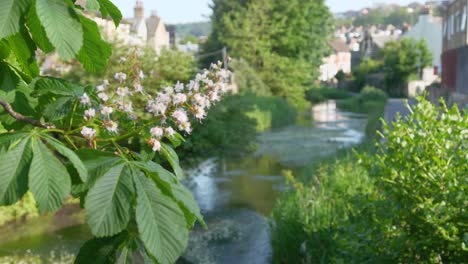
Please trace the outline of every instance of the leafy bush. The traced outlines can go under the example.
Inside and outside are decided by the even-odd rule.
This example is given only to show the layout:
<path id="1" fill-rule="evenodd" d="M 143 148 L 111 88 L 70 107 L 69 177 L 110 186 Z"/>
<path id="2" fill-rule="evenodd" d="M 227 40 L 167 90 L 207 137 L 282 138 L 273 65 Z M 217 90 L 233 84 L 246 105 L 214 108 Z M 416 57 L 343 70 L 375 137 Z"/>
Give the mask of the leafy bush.
<path id="1" fill-rule="evenodd" d="M 23 219 L 32 218 L 38 216 L 39 214 L 38 210 L 36 206 L 36 203 L 31 193 L 27 193 L 21 200 L 14 204 L 9 206 L 0 206 L 0 226 L 1 226 L 8 222 Z"/>
<path id="2" fill-rule="evenodd" d="M 359 113 L 363 113 L 382 112 L 388 97 L 383 91 L 371 86 L 366 86 L 357 96 L 346 99 L 338 102 L 338 107 L 348 111 Z"/>
<path id="3" fill-rule="evenodd" d="M 370 74 L 379 72 L 382 68 L 382 62 L 380 61 L 366 58 L 362 61 L 361 61 L 359 65 L 353 69 L 352 75 L 354 80 L 352 90 L 356 92 L 360 92 L 365 85 L 366 85 L 368 76 Z"/>
<path id="4" fill-rule="evenodd" d="M 419 98 L 419 103 L 405 120 L 398 118 L 392 127 L 384 123 L 383 139 L 376 142 L 377 148 L 359 156 L 360 163 L 353 158 L 342 158 L 330 165 L 323 165 L 316 169 L 312 166 L 305 172 L 304 183 L 292 179 L 294 190 L 287 193 L 280 199 L 273 213 L 272 233 L 275 262 L 281 263 L 464 263 L 468 256 L 468 215 L 467 211 L 468 165 L 468 114 L 462 115 L 455 106 L 449 110 L 442 100 L 440 109 L 423 98 Z"/>
<path id="5" fill-rule="evenodd" d="M 332 99 L 336 100 L 349 98 L 350 96 L 348 92 L 339 89 L 333 88 L 324 87 L 321 87 L 317 88 L 312 88 L 306 91 L 305 96 L 307 100 L 313 103 L 319 103 L 327 100 Z"/>
<path id="6" fill-rule="evenodd" d="M 303 179 L 305 183 L 300 182 L 289 175 L 288 178 L 296 190 L 284 194 L 279 200 L 272 214 L 273 219 L 272 226 L 272 243 L 274 251 L 274 263 L 331 263 L 336 262 L 336 257 L 340 248 L 338 238 L 342 223 L 348 220 L 354 195 L 370 193 L 373 187 L 372 181 L 363 167 L 357 164 L 356 159 L 350 156 L 346 156 L 328 164 L 323 164 L 318 167 L 313 164 L 302 171 L 299 178 Z"/>
<path id="7" fill-rule="evenodd" d="M 245 60 L 239 59 L 237 60 L 233 60 L 230 64 L 230 66 L 233 70 L 235 74 L 235 81 L 237 85 L 240 94 L 251 94 L 259 96 L 270 96 L 271 94 L 270 88 L 265 84 L 258 74 L 255 69 L 253 69 Z"/>
<path id="8" fill-rule="evenodd" d="M 376 155 L 362 157 L 371 175 L 377 180 L 377 189 L 383 201 L 392 201 L 386 204 L 385 209 L 393 218 L 386 219 L 382 216 L 382 220 L 389 220 L 389 228 L 388 240 L 400 243 L 390 243 L 386 253 L 398 252 L 397 262 L 421 262 L 460 263 L 467 259 L 468 253 L 466 246 L 468 242 L 468 205 L 467 200 L 468 176 L 468 115 L 462 115 L 455 106 L 449 110 L 442 100 L 440 109 L 423 98 L 419 98 L 418 104 L 414 107 L 412 114 L 405 119 L 398 118 L 391 129 L 388 124 L 384 124 L 383 139 L 379 144 L 379 150 Z M 374 224 L 380 223 L 378 218 Z"/>

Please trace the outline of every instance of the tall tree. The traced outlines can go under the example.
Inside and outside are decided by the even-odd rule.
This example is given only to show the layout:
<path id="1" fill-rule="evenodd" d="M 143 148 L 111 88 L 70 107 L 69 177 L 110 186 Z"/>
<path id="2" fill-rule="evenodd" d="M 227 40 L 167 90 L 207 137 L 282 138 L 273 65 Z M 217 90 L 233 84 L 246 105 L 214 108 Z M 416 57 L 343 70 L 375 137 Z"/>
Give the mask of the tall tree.
<path id="1" fill-rule="evenodd" d="M 212 18 L 213 30 L 208 42 L 205 46 L 205 51 L 215 50 L 227 46 L 231 56 L 243 58 L 253 67 L 257 70 L 264 81 L 270 87 L 273 94 L 289 98 L 296 103 L 302 99 L 305 87 L 318 77 L 318 69 L 323 57 L 328 53 L 327 41 L 332 29 L 333 21 L 330 11 L 323 0 L 293 0 L 289 1 L 267 0 L 245 1 L 227 0 L 215 0 L 212 6 L 213 12 Z"/>

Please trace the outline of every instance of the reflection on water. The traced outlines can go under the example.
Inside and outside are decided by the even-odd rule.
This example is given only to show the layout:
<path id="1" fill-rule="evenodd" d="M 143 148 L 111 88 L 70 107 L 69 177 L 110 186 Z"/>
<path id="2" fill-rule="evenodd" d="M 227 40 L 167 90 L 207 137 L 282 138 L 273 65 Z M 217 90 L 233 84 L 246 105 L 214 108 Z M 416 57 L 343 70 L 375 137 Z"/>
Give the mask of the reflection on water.
<path id="1" fill-rule="evenodd" d="M 192 191 L 202 210 L 209 228 L 208 230 L 197 229 L 192 233 L 187 251 L 179 263 L 271 263 L 271 249 L 267 222 L 265 218 L 271 211 L 278 196 L 286 187 L 282 174 L 283 170 L 303 166 L 308 163 L 334 153 L 338 148 L 347 147 L 362 141 L 366 120 L 364 116 L 339 111 L 332 101 L 314 107 L 304 120 L 300 124 L 266 132 L 258 136 L 258 148 L 256 152 L 241 159 L 209 159 L 186 172 L 190 179 L 185 183 Z M 81 225 L 65 231 L 61 230 L 32 235 L 28 231 L 20 232 L 21 237 L 7 243 L 3 237 L 0 241 L 0 256 L 30 249 L 41 254 L 54 248 L 60 251 L 64 248 L 70 252 L 76 252 L 80 241 L 84 241 L 90 234 L 86 226 Z M 38 225 L 32 221 L 31 226 Z"/>

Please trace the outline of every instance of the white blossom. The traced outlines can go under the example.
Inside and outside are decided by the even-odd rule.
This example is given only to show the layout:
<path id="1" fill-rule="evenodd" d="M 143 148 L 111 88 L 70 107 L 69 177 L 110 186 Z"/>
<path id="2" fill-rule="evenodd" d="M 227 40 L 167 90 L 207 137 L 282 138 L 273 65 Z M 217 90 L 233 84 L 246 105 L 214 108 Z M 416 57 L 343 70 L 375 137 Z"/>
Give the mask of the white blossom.
<path id="1" fill-rule="evenodd" d="M 196 118 L 200 120 L 205 118 L 206 116 L 206 112 L 203 108 L 197 107 L 195 107 L 194 115 L 195 117 Z"/>
<path id="2" fill-rule="evenodd" d="M 102 85 L 106 87 L 109 85 L 109 81 L 107 79 L 103 80 L 103 81 Z"/>
<path id="3" fill-rule="evenodd" d="M 92 128 L 86 127 L 86 126 L 82 128 L 81 133 L 84 137 L 88 139 L 92 139 L 94 138 L 96 134 L 96 130 Z"/>
<path id="4" fill-rule="evenodd" d="M 166 136 L 170 137 L 174 136 L 175 132 L 175 131 L 172 127 L 168 127 L 164 129 L 164 132 Z"/>
<path id="5" fill-rule="evenodd" d="M 119 72 L 115 74 L 114 77 L 117 80 L 121 83 L 127 79 L 127 75 L 125 73 Z"/>
<path id="6" fill-rule="evenodd" d="M 123 109 L 122 110 L 127 113 L 132 113 L 133 111 L 133 106 L 131 102 L 127 102 L 129 103 L 125 103 L 123 106 Z"/>
<path id="7" fill-rule="evenodd" d="M 112 107 L 107 106 L 103 106 L 100 111 L 102 115 L 108 116 L 114 112 L 112 111 L 114 111 Z"/>
<path id="8" fill-rule="evenodd" d="M 175 105 L 179 105 L 184 103 L 187 101 L 187 97 L 185 94 L 181 93 L 178 93 L 173 96 L 173 102 Z"/>
<path id="9" fill-rule="evenodd" d="M 151 138 L 149 142 L 149 143 L 152 147 L 152 150 L 156 152 L 161 150 L 161 145 L 160 141 L 153 138 Z"/>
<path id="10" fill-rule="evenodd" d="M 115 133 L 119 132 L 118 131 L 118 123 L 110 120 L 104 123 L 104 125 L 108 132 Z"/>
<path id="11" fill-rule="evenodd" d="M 165 93 L 170 95 L 174 93 L 174 88 L 169 86 L 167 87 L 165 87 L 164 90 Z"/>
<path id="12" fill-rule="evenodd" d="M 188 90 L 191 91 L 199 91 L 200 87 L 199 82 L 192 80 L 191 80 L 188 85 Z"/>
<path id="13" fill-rule="evenodd" d="M 123 97 L 130 95 L 131 95 L 131 93 L 128 88 L 129 87 L 118 87 L 116 92 L 118 96 Z"/>
<path id="14" fill-rule="evenodd" d="M 98 96 L 103 102 L 107 102 L 109 99 L 109 98 L 107 94 L 103 92 L 100 92 L 98 95 Z"/>
<path id="15" fill-rule="evenodd" d="M 91 101 L 89 97 L 85 92 L 81 97 L 80 99 L 80 103 L 84 105 L 89 105 L 87 106 L 91 105 Z"/>
<path id="16" fill-rule="evenodd" d="M 134 86 L 135 92 L 143 93 L 143 86 L 139 83 L 134 83 Z"/>
<path id="17" fill-rule="evenodd" d="M 89 109 L 84 111 L 84 116 L 86 120 L 88 120 L 94 117 L 95 117 L 96 113 L 95 109 L 91 108 Z"/>
<path id="18" fill-rule="evenodd" d="M 174 90 L 178 93 L 179 93 L 183 92 L 184 88 L 184 84 L 179 82 L 179 80 L 174 87 Z"/>
<path id="19" fill-rule="evenodd" d="M 164 104 L 155 100 L 150 100 L 148 103 L 147 107 L 147 111 L 155 115 L 165 115 L 167 108 L 166 104 Z"/>
<path id="20" fill-rule="evenodd" d="M 186 132 L 186 133 L 190 134 L 192 131 L 191 123 L 187 122 L 184 122 L 179 125 L 179 129 Z"/>
<path id="21" fill-rule="evenodd" d="M 123 63 L 127 61 L 127 58 L 123 57 L 120 57 L 119 60 L 120 63 Z"/>
<path id="22" fill-rule="evenodd" d="M 187 123 L 189 121 L 188 117 L 186 113 L 183 109 L 177 109 L 172 115 L 173 118 L 179 123 Z"/>
<path id="23" fill-rule="evenodd" d="M 96 85 L 96 90 L 99 92 L 103 92 L 105 90 L 106 86 L 104 85 L 98 85 L 97 87 Z"/>
<path id="24" fill-rule="evenodd" d="M 153 137 L 160 138 L 164 135 L 164 131 L 163 128 L 159 127 L 154 127 L 150 129 L 150 132 Z"/>

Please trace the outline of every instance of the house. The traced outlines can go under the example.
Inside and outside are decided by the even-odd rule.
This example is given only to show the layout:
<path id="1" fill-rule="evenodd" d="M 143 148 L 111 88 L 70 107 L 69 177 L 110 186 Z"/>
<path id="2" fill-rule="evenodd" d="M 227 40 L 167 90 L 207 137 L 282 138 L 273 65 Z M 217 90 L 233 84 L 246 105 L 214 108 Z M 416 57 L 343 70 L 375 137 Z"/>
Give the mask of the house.
<path id="1" fill-rule="evenodd" d="M 464 101 L 468 96 L 468 45 L 467 22 L 467 16 L 468 0 L 456 0 L 448 5 L 443 21 L 442 68 L 442 87 L 456 102 L 458 98 L 465 98 Z"/>
<path id="2" fill-rule="evenodd" d="M 409 31 L 404 34 L 404 37 L 408 37 L 417 40 L 426 40 L 426 43 L 433 56 L 433 65 L 437 74 L 441 69 L 441 65 L 442 43 L 442 17 L 436 17 L 432 16 L 431 8 L 426 7 L 421 9 L 418 21 Z"/>
<path id="3" fill-rule="evenodd" d="M 125 21 L 131 24 L 130 32 L 142 40 L 149 47 L 155 50 L 158 55 L 163 48 L 169 48 L 171 42 L 170 34 L 167 29 L 165 25 L 154 9 L 149 18 L 145 18 L 144 6 L 142 1 L 137 0 L 134 9 L 134 17 Z"/>
<path id="4" fill-rule="evenodd" d="M 346 74 L 351 74 L 351 53 L 345 41 L 338 39 L 333 39 L 335 40 L 329 41 L 329 45 L 333 51 L 331 55 L 323 59 L 323 63 L 320 67 L 320 80 L 325 82 L 333 80 L 338 72 L 342 71 Z"/>

